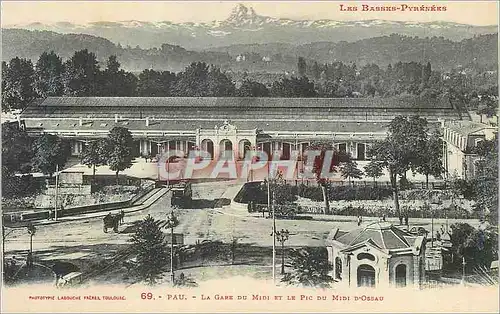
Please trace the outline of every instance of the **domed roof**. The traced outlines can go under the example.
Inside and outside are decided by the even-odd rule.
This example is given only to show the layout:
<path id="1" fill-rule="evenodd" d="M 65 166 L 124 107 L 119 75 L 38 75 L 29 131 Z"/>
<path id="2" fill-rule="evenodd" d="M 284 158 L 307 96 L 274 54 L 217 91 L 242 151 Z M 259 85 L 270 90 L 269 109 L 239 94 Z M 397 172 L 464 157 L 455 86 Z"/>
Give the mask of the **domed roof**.
<path id="1" fill-rule="evenodd" d="M 375 245 L 381 249 L 388 249 L 386 250 L 397 249 L 410 248 L 414 246 L 415 242 L 418 237 L 413 236 L 389 223 L 385 222 L 374 222 L 363 227 L 347 232 L 342 232 L 336 231 L 332 239 L 349 246 L 353 246 L 371 239 Z"/>

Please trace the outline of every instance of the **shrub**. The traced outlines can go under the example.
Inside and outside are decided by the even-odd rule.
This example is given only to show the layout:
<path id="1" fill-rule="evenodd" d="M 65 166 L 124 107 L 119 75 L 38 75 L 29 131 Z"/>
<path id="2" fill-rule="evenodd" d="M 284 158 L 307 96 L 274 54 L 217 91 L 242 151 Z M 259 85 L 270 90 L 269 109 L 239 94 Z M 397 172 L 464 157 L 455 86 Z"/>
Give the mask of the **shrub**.
<path id="1" fill-rule="evenodd" d="M 305 247 L 306 248 L 292 249 L 289 254 L 290 256 L 292 271 L 285 274 L 281 281 L 286 283 L 289 285 L 299 285 L 313 287 L 328 288 L 333 279 L 329 274 L 331 267 L 328 261 L 328 254 L 325 248 Z"/>
<path id="2" fill-rule="evenodd" d="M 382 200 L 391 197 L 392 193 L 391 189 L 387 187 L 367 186 L 331 186 L 329 189 L 329 201 L 335 201 L 344 200 L 348 201 L 355 200 Z M 310 186 L 300 185 L 298 188 L 298 192 L 300 196 L 316 201 L 323 201 L 323 197 L 321 189 L 319 186 Z"/>
<path id="3" fill-rule="evenodd" d="M 31 196 L 36 194 L 40 192 L 44 187 L 44 181 L 33 177 L 32 175 L 26 175 L 22 176 L 14 176 L 2 179 L 2 196 L 7 198 L 14 197 L 18 197 Z"/>

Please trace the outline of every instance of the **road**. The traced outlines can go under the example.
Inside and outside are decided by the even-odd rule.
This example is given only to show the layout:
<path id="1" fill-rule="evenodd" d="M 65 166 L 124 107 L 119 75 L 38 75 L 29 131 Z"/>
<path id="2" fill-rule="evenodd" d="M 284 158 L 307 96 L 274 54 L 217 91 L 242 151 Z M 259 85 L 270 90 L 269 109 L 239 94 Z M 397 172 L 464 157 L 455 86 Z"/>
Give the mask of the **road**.
<path id="1" fill-rule="evenodd" d="M 164 220 L 171 211 L 170 201 L 171 193 L 167 193 L 145 210 L 127 214 L 118 234 L 112 232 L 102 233 L 102 218 L 92 218 L 38 226 L 33 241 L 34 257 L 40 261 L 60 260 L 75 261 L 82 267 L 92 267 L 92 263 L 111 258 L 115 254 L 129 245 L 132 223 L 149 215 L 156 219 Z M 221 240 L 228 243 L 237 238 L 238 242 L 258 246 L 271 246 L 272 242 L 271 232 L 272 228 L 272 220 L 233 210 L 228 206 L 213 208 L 218 199 L 232 198 L 238 189 L 238 183 L 233 181 L 193 184 L 194 209 L 175 209 L 180 222 L 173 232 L 184 234 L 185 244 L 193 244 L 198 240 Z M 331 230 L 337 227 L 343 230 L 351 230 L 358 227 L 355 219 L 348 221 L 349 217 L 314 215 L 315 220 L 276 220 L 277 229 L 288 229 L 291 235 L 286 246 L 324 246 L 326 237 Z M 29 235 L 23 227 L 15 230 L 7 237 L 5 247 L 7 257 L 13 256 L 25 258 L 29 245 Z M 410 219 L 410 224 L 417 224 L 430 230 L 430 219 Z M 378 220 L 377 217 L 365 217 L 364 224 Z M 444 220 L 435 222 L 435 230 L 444 224 Z M 468 220 L 473 226 L 477 226 L 477 220 Z M 388 219 L 396 225 L 397 219 Z"/>

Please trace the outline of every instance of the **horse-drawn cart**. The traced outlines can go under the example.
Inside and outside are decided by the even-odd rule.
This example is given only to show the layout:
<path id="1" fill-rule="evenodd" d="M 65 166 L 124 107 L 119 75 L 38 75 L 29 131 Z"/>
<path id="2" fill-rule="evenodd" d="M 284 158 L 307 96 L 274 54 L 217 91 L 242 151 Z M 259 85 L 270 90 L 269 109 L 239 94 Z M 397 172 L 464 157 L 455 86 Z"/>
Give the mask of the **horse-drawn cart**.
<path id="1" fill-rule="evenodd" d="M 118 214 L 113 215 L 110 213 L 103 218 L 103 230 L 105 234 L 109 228 L 112 228 L 115 233 L 119 233 L 118 228 L 119 224 L 123 221 L 124 212 L 122 211 Z"/>

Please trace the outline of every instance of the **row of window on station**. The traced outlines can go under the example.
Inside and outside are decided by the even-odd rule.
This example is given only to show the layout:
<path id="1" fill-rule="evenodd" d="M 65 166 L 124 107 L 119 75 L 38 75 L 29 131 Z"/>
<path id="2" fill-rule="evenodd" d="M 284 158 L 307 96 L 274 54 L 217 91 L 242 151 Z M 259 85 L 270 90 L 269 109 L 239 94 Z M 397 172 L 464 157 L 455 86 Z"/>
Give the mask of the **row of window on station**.
<path id="1" fill-rule="evenodd" d="M 199 149 L 206 151 L 212 156 L 224 151 L 231 151 L 236 154 L 239 158 L 243 158 L 249 150 L 253 150 L 264 151 L 268 156 L 272 156 L 277 150 L 281 153 L 281 159 L 285 160 L 289 159 L 293 151 L 305 152 L 312 142 L 289 143 L 291 142 L 272 141 L 260 142 L 254 147 L 249 140 L 241 140 L 236 147 L 230 140 L 226 139 L 220 141 L 218 149 L 215 149 L 213 141 L 206 139 L 200 142 L 199 148 L 194 141 L 188 140 L 155 141 L 143 140 L 135 141 L 132 153 L 136 156 L 155 156 L 163 153 L 167 151 L 179 150 L 187 153 L 192 150 Z M 369 158 L 367 151 L 370 145 L 366 143 L 346 142 L 340 142 L 333 145 L 338 151 L 350 154 L 354 159 L 361 160 L 365 160 Z M 73 155 L 79 155 L 83 150 L 86 144 L 84 141 L 75 141 L 72 146 L 72 151 Z"/>

